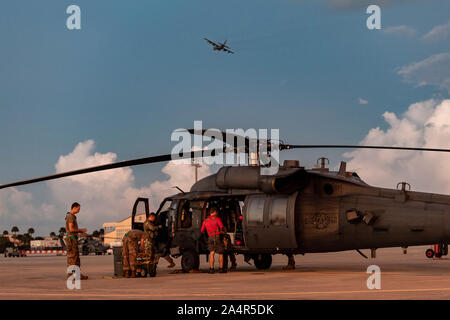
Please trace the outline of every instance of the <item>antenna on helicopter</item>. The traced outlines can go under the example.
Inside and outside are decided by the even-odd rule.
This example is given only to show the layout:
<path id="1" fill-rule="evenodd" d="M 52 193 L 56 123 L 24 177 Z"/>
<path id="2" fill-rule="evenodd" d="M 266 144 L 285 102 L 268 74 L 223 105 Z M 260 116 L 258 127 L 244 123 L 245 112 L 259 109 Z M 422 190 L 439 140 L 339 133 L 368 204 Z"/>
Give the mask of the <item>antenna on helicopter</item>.
<path id="1" fill-rule="evenodd" d="M 185 192 L 180 188 L 177 186 L 172 187 L 177 189 L 184 194 L 187 193 Z"/>

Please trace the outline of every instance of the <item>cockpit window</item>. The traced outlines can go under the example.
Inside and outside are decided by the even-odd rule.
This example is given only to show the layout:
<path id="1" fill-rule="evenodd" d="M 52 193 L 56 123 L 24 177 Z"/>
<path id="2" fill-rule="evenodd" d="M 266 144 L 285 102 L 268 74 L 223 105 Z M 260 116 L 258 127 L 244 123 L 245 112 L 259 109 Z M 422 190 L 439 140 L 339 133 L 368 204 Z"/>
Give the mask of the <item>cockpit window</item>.
<path id="1" fill-rule="evenodd" d="M 159 212 L 161 212 L 168 211 L 170 207 L 172 202 L 168 200 L 166 200 L 163 205 L 160 209 Z"/>
<path id="2" fill-rule="evenodd" d="M 179 214 L 179 226 L 182 228 L 188 228 L 192 227 L 192 213 L 193 211 L 190 205 L 190 201 L 184 200 L 183 200 L 181 204 L 181 210 Z"/>

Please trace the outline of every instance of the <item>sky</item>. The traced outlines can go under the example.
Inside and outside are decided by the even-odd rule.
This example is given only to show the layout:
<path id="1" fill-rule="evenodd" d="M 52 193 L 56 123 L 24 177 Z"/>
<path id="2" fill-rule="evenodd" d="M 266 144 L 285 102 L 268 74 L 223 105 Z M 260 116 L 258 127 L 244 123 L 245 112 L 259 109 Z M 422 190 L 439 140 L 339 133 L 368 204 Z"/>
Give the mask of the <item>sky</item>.
<path id="1" fill-rule="evenodd" d="M 187 1 L 95 0 L 3 0 L 0 5 L 0 184 L 108 162 L 168 153 L 175 144 L 169 138 L 175 129 L 192 127 L 195 120 L 202 120 L 204 128 L 278 128 L 283 141 L 293 144 L 354 144 L 365 143 L 450 148 L 450 105 L 450 2 L 446 0 L 319 0 L 264 0 L 232 1 L 198 0 Z M 188 189 L 194 180 L 190 165 L 169 163 L 121 169 L 53 182 L 0 190 L 0 230 L 10 230 L 16 224 L 22 232 L 33 226 L 37 234 L 46 235 L 64 225 L 64 215 L 73 200 L 82 204 L 79 221 L 91 231 L 100 228 L 103 222 L 121 219 L 130 214 L 136 196 L 147 196 L 155 208 L 163 197 L 174 193 L 174 184 Z M 450 194 L 448 155 L 436 154 L 430 155 L 379 151 L 323 150 L 303 150 L 284 153 L 283 159 L 298 159 L 305 167 L 312 167 L 320 156 L 327 156 L 334 168 L 343 159 L 370 184 L 394 188 L 398 181 L 410 181 L 415 190 Z M 366 26 L 367 6 L 377 3 L 381 9 L 381 30 L 369 30 Z M 66 8 L 74 3 L 81 8 L 81 30 L 68 30 Z M 235 54 L 216 52 L 204 41 L 204 37 L 216 41 L 226 41 Z M 214 172 L 217 168 L 201 168 L 201 177 Z"/>

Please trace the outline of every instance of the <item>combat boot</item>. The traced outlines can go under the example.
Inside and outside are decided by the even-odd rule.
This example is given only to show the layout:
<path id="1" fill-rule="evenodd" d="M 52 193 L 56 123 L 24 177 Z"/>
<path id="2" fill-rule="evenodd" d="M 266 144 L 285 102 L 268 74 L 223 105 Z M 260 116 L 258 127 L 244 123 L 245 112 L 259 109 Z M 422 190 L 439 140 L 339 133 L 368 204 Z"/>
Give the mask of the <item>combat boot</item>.
<path id="1" fill-rule="evenodd" d="M 88 276 L 86 275 L 81 274 L 80 277 L 81 280 L 87 280 L 88 278 Z"/>
<path id="2" fill-rule="evenodd" d="M 209 274 L 214 274 L 215 272 L 214 268 L 210 268 L 209 270 Z"/>
<path id="3" fill-rule="evenodd" d="M 227 269 L 225 268 L 220 268 L 219 273 L 227 273 Z"/>
<path id="4" fill-rule="evenodd" d="M 230 270 L 230 271 L 235 270 L 236 270 L 237 266 L 237 264 L 236 263 L 232 263 Z"/>
<path id="5" fill-rule="evenodd" d="M 131 276 L 129 277 L 133 278 L 136 278 L 136 271 L 134 270 L 131 271 Z"/>
<path id="6" fill-rule="evenodd" d="M 283 270 L 294 270 L 295 269 L 295 265 L 289 264 L 287 266 L 283 267 Z"/>
<path id="7" fill-rule="evenodd" d="M 124 277 L 126 278 L 130 278 L 130 271 L 129 270 L 125 270 L 124 273 Z"/>

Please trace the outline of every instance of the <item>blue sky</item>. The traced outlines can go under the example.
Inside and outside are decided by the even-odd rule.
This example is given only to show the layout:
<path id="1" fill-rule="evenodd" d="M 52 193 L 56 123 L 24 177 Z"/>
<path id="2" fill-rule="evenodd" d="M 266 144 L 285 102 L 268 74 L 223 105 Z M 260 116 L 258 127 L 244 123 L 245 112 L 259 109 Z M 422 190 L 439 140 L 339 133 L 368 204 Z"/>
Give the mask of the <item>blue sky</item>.
<path id="1" fill-rule="evenodd" d="M 384 1 L 382 7 L 382 30 L 367 30 L 365 5 L 352 5 L 355 1 L 258 0 L 240 1 L 218 1 L 64 0 L 4 0 L 0 5 L 0 151 L 0 179 L 1 183 L 53 173 L 59 157 L 72 151 L 77 143 L 92 139 L 99 153 L 115 152 L 119 160 L 166 153 L 172 149 L 170 134 L 176 128 L 191 128 L 194 120 L 203 120 L 204 126 L 220 128 L 279 128 L 282 140 L 295 144 L 358 144 L 372 127 L 386 126 L 381 116 L 386 111 L 402 114 L 412 103 L 433 98 L 448 98 L 449 91 L 432 85 L 420 86 L 405 82 L 398 73 L 399 68 L 425 59 L 433 55 L 450 51 L 450 41 L 425 42 L 420 38 L 433 28 L 449 22 L 450 2 L 442 0 L 430 1 Z M 145 185 L 151 180 L 163 178 L 162 164 L 133 169 L 137 186 Z M 310 167 L 318 156 L 325 155 L 336 162 L 342 159 L 342 151 L 291 152 L 286 158 L 298 158 Z M 66 28 L 66 8 L 71 4 L 79 4 L 82 14 L 82 29 L 70 31 Z M 212 51 L 202 37 L 217 41 L 227 40 L 235 55 Z M 44 184 L 20 188 L 32 193 L 34 204 L 43 203 L 47 190 Z M 408 26 L 416 32 L 412 36 L 384 32 L 388 27 Z M 359 98 L 367 100 L 368 104 L 359 104 Z M 339 2 L 351 4 L 339 6 Z"/>

